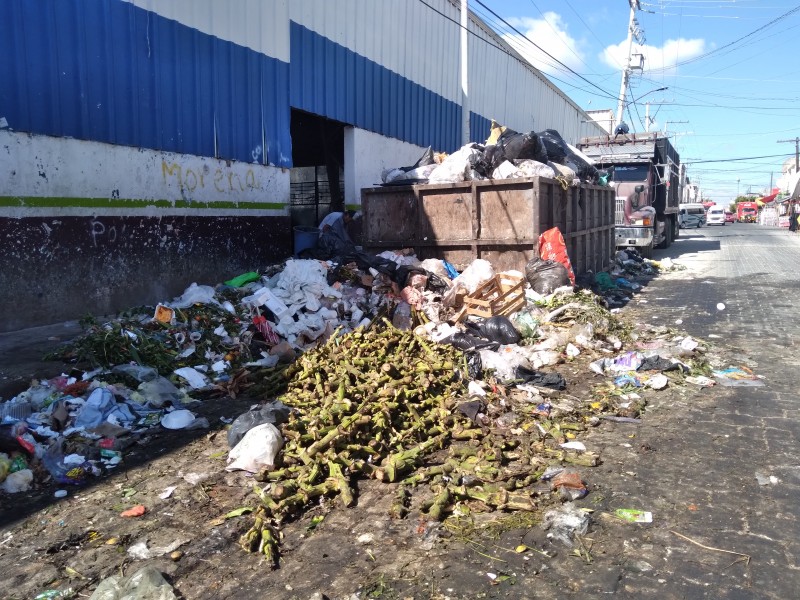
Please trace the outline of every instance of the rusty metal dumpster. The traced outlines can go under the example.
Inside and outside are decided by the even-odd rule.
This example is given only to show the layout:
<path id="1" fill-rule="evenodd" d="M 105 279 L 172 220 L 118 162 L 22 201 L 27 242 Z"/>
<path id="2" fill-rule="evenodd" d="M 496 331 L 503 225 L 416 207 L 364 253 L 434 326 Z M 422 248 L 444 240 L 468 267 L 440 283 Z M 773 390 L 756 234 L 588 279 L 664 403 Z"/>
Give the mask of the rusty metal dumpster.
<path id="1" fill-rule="evenodd" d="M 438 258 L 446 260 L 461 270 L 477 257 L 488 260 L 499 270 L 524 270 L 525 265 L 535 254 L 540 233 L 557 226 L 564 236 L 571 261 L 576 274 L 602 271 L 609 267 L 614 251 L 615 194 L 612 188 L 588 185 L 564 188 L 557 180 L 539 177 L 531 178 L 467 182 L 458 184 L 395 186 L 362 189 L 361 196 L 364 219 L 364 248 L 378 252 L 386 249 L 413 248 L 419 258 Z"/>

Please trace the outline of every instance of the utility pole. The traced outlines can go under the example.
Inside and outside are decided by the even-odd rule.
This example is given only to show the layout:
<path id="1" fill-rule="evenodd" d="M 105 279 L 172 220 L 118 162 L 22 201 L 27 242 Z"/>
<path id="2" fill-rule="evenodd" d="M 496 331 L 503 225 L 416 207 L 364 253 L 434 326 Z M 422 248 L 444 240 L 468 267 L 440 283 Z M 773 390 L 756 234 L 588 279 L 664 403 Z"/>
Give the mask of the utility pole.
<path id="1" fill-rule="evenodd" d="M 617 110 L 615 127 L 622 123 L 623 111 L 625 103 L 625 97 L 629 81 L 631 69 L 631 55 L 633 39 L 636 38 L 637 42 L 641 43 L 642 34 L 635 17 L 636 11 L 641 9 L 639 0 L 629 0 L 630 11 L 627 40 L 627 51 L 626 64 L 622 73 L 622 77 Z"/>
<path id="2" fill-rule="evenodd" d="M 649 115 L 650 109 L 650 104 L 657 105 L 672 104 L 674 100 L 667 101 L 661 100 L 663 101 L 649 101 L 645 103 L 645 132 L 650 132 L 650 127 L 656 119 L 651 119 Z"/>
<path id="3" fill-rule="evenodd" d="M 795 173 L 800 172 L 800 137 L 796 137 L 795 139 L 785 140 L 778 140 L 777 143 L 795 143 Z"/>
<path id="4" fill-rule="evenodd" d="M 683 121 L 666 121 L 665 120 L 663 133 L 665 137 L 667 134 L 668 125 L 671 124 L 684 124 L 690 122 L 685 120 Z"/>

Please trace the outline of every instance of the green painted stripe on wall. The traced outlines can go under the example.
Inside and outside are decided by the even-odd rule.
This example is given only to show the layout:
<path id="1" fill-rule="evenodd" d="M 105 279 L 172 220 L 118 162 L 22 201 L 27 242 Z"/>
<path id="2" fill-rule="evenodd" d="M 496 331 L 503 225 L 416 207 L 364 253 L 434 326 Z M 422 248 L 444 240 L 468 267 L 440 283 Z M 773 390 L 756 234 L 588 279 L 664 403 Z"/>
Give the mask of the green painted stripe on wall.
<path id="1" fill-rule="evenodd" d="M 173 201 L 165 200 L 159 200 L 91 198 L 42 197 L 0 196 L 0 207 L 33 208 L 148 208 L 152 207 L 163 208 L 218 209 L 269 210 L 284 210 L 287 205 L 283 203 L 218 201 L 204 202 L 200 201 L 180 200 Z"/>

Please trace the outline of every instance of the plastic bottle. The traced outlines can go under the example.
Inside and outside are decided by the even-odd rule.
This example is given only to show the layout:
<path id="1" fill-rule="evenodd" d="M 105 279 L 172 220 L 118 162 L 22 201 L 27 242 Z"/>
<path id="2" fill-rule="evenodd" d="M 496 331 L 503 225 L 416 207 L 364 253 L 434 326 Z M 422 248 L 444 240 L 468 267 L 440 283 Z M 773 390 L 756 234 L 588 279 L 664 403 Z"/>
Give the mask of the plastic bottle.
<path id="1" fill-rule="evenodd" d="M 395 327 L 401 330 L 407 331 L 411 329 L 412 322 L 411 319 L 411 308 L 409 304 L 405 302 L 399 302 L 394 313 L 392 322 Z"/>

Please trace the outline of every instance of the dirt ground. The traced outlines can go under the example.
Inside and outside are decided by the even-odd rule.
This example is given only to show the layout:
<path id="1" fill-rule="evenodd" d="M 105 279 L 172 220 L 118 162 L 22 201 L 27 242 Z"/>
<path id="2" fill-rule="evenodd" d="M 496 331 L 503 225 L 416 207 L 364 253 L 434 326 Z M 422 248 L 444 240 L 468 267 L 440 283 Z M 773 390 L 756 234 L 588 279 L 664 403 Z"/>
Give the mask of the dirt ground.
<path id="1" fill-rule="evenodd" d="M 635 426 L 605 421 L 577 437 L 590 448 L 602 449 L 600 467 L 577 467 L 591 492 L 576 504 L 594 511 L 593 525 L 581 545 L 571 548 L 549 538 L 539 523 L 542 513 L 475 512 L 468 518 L 450 519 L 444 524 L 426 522 L 415 501 L 407 518 L 399 520 L 387 516 L 396 486 L 368 480 L 358 481 L 356 507 L 345 509 L 328 500 L 308 510 L 301 518 L 284 526 L 279 569 L 271 570 L 263 558 L 243 552 L 237 542 L 253 521 L 248 515 L 224 518 L 227 513 L 244 506 L 255 507 L 252 476 L 223 470 L 228 449 L 223 418 L 232 419 L 249 407 L 254 400 L 224 398 L 200 403 L 192 409 L 211 423 L 211 430 L 172 432 L 157 427 L 124 452 L 124 460 L 114 473 L 82 488 L 70 488 L 67 498 L 55 499 L 56 484 L 46 484 L 27 494 L 0 495 L 0 598 L 32 598 L 44 590 L 72 588 L 86 598 L 104 577 L 130 574 L 149 563 L 161 570 L 181 598 L 280 598 L 306 600 L 321 594 L 330 599 L 371 598 L 423 599 L 569 597 L 613 593 L 621 587 L 620 565 L 637 566 L 625 552 L 625 528 L 635 526 L 609 517 L 622 498 L 636 498 L 637 479 L 623 476 L 632 461 L 643 460 L 656 449 L 636 439 Z M 565 394 L 587 400 L 592 387 L 604 381 L 587 369 L 588 358 L 580 357 L 571 363 L 554 368 L 569 381 Z M 674 387 L 647 397 L 658 406 L 668 407 L 687 400 L 687 388 Z M 144 505 L 147 513 L 137 518 L 122 518 L 120 512 L 135 505 Z M 557 504 L 545 487 L 537 502 L 543 509 Z M 135 558 L 130 553 L 145 542 L 151 556 Z"/>

